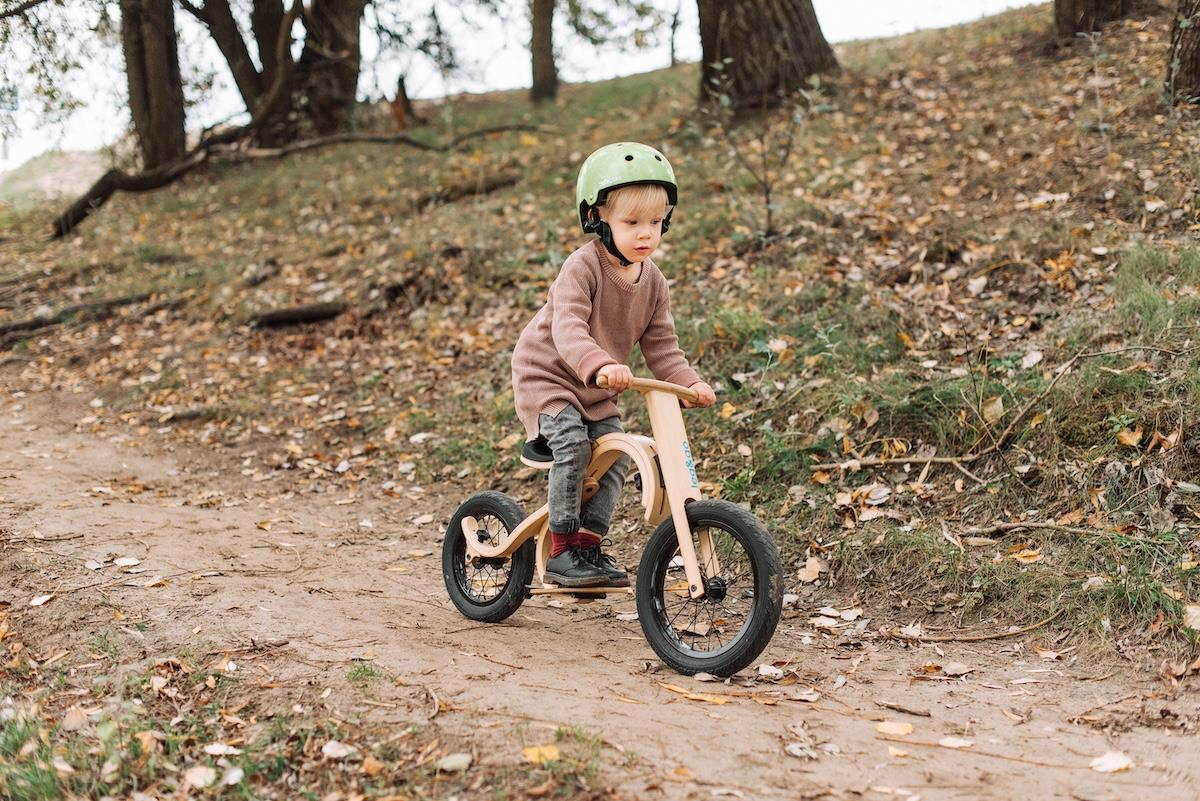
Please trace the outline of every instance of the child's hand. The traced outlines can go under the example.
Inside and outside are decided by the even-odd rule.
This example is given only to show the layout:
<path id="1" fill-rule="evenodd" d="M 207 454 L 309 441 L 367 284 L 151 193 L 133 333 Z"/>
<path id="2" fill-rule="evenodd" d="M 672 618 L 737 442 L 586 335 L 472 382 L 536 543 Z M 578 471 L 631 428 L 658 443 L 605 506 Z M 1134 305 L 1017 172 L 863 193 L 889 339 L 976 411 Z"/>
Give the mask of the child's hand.
<path id="1" fill-rule="evenodd" d="M 686 403 L 687 406 L 706 407 L 713 405 L 715 402 L 715 392 L 706 382 L 700 381 L 689 387 L 700 396 L 695 403 Z"/>
<path id="2" fill-rule="evenodd" d="M 618 393 L 628 389 L 632 386 L 633 376 L 631 369 L 627 366 L 622 364 L 609 364 L 599 369 L 596 376 L 605 378 L 607 382 L 607 389 Z"/>

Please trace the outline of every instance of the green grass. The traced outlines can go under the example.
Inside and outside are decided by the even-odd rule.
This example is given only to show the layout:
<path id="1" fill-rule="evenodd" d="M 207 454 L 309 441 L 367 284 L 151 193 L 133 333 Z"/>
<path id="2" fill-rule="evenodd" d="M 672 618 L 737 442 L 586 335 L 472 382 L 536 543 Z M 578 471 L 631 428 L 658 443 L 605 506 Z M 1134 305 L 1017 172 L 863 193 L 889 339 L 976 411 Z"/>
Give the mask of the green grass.
<path id="1" fill-rule="evenodd" d="M 361 685 L 365 685 L 382 678 L 384 674 L 377 669 L 374 665 L 368 662 L 359 662 L 347 672 L 347 679 L 353 683 Z"/>

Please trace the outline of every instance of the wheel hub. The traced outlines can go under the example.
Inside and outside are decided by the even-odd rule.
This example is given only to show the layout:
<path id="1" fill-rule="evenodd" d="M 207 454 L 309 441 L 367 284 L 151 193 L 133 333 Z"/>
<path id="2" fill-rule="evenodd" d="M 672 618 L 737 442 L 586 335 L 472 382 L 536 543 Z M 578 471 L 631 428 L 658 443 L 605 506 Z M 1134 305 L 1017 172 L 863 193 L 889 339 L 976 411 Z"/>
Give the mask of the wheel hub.
<path id="1" fill-rule="evenodd" d="M 725 600 L 728 590 L 727 584 L 724 578 L 719 575 L 714 577 L 708 577 L 704 578 L 705 595 L 708 600 L 714 603 L 719 603 Z"/>

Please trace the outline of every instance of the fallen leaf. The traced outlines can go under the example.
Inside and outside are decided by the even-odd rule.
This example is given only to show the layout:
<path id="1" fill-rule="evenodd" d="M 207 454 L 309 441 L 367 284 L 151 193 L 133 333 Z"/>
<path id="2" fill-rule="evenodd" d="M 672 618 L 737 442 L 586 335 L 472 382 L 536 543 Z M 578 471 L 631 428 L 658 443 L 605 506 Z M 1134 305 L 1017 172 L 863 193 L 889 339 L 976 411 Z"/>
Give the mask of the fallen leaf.
<path id="1" fill-rule="evenodd" d="M 956 662 L 945 665 L 942 670 L 945 675 L 955 677 L 963 676 L 974 671 L 976 669 L 961 663 Z"/>
<path id="2" fill-rule="evenodd" d="M 344 759 L 356 753 L 356 749 L 352 747 L 335 740 L 330 740 L 323 745 L 322 749 L 322 753 L 326 758 L 339 760 Z"/>
<path id="3" fill-rule="evenodd" d="M 974 743 L 972 740 L 950 736 L 941 738 L 937 744 L 945 748 L 958 749 L 964 749 L 972 747 Z"/>
<path id="4" fill-rule="evenodd" d="M 817 470 L 811 476 L 811 480 L 816 483 L 821 485 L 825 485 L 829 484 L 831 477 L 828 472 Z"/>
<path id="5" fill-rule="evenodd" d="M 1027 548 L 1015 553 L 1010 554 L 1010 558 L 1027 564 L 1039 561 L 1044 557 L 1037 549 L 1029 549 Z"/>
<path id="6" fill-rule="evenodd" d="M 1189 604 L 1184 607 L 1183 623 L 1185 627 L 1200 632 L 1200 604 Z"/>
<path id="7" fill-rule="evenodd" d="M 427 549 L 412 549 L 407 551 L 407 555 L 410 557 L 417 558 L 423 557 L 431 555 L 434 551 Z"/>
<path id="8" fill-rule="evenodd" d="M 801 582 L 810 583 L 817 581 L 821 573 L 819 557 L 808 557 L 804 567 L 798 572 L 798 577 Z"/>
<path id="9" fill-rule="evenodd" d="M 890 757 L 897 758 L 903 758 L 908 756 L 908 752 L 890 745 L 888 747 L 888 753 Z"/>
<path id="10" fill-rule="evenodd" d="M 121 557 L 114 560 L 113 565 L 120 567 L 131 567 L 140 564 L 140 560 L 134 557 Z"/>
<path id="11" fill-rule="evenodd" d="M 215 756 L 240 755 L 242 750 L 224 743 L 213 743 L 204 746 L 203 750 L 207 754 Z"/>
<path id="12" fill-rule="evenodd" d="M 456 752 L 440 759 L 435 765 L 437 770 L 445 772 L 461 772 L 467 770 L 470 766 L 472 762 L 472 755 L 466 752 Z M 540 762 L 551 761 L 558 758 L 557 749 L 555 746 L 542 746 L 556 749 L 554 756 L 543 760 L 535 760 Z"/>
<path id="13" fill-rule="evenodd" d="M 55 597 L 55 593 L 51 593 L 34 597 L 30 602 L 30 606 L 39 606 L 43 605 Z"/>
<path id="14" fill-rule="evenodd" d="M 66 731 L 76 731 L 84 727 L 87 723 L 87 716 L 79 706 L 73 706 L 65 714 L 61 722 L 61 728 Z"/>
<path id="15" fill-rule="evenodd" d="M 560 759 L 560 752 L 557 745 L 550 744 L 548 745 L 526 747 L 522 751 L 523 758 L 528 762 L 541 765 L 550 762 L 556 761 Z"/>
<path id="16" fill-rule="evenodd" d="M 784 670 L 769 664 L 760 664 L 757 669 L 759 677 L 774 680 L 781 679 L 784 675 Z"/>
<path id="17" fill-rule="evenodd" d="M 720 414 L 723 419 L 729 419 L 736 411 L 736 407 L 728 402 L 725 402 L 722 407 Z"/>
<path id="18" fill-rule="evenodd" d="M 876 724 L 875 729 L 878 733 L 887 736 L 898 736 L 900 737 L 910 735 L 914 730 L 912 724 L 904 722 L 892 721 L 884 721 Z"/>
<path id="19" fill-rule="evenodd" d="M 1132 447 L 1136 447 L 1143 435 L 1143 430 L 1139 425 L 1135 430 L 1123 429 L 1117 434 L 1117 439 L 1120 444 Z"/>
<path id="20" fill-rule="evenodd" d="M 1004 404 L 1001 396 L 994 396 L 984 401 L 982 409 L 983 416 L 988 423 L 994 423 L 1001 419 L 1004 415 Z"/>
<path id="21" fill-rule="evenodd" d="M 513 448 L 524 440 L 524 435 L 519 432 L 515 432 L 500 440 L 495 446 L 497 449 L 506 450 Z"/>
<path id="22" fill-rule="evenodd" d="M 418 525 L 425 525 L 433 522 L 434 518 L 433 514 L 427 514 L 414 518 L 412 521 L 413 524 Z"/>
<path id="23" fill-rule="evenodd" d="M 217 778 L 217 772 L 213 767 L 198 765 L 187 769 L 183 775 L 185 785 L 197 788 L 206 788 L 213 784 Z"/>
<path id="24" fill-rule="evenodd" d="M 784 748 L 786 753 L 794 757 L 807 760 L 812 760 L 817 759 L 818 755 L 811 745 L 798 742 L 794 742 L 786 744 Z"/>
<path id="25" fill-rule="evenodd" d="M 684 688 L 674 685 L 661 682 L 657 682 L 660 686 L 670 691 L 677 693 L 690 700 L 721 705 L 728 703 L 728 699 L 718 697 L 706 694 L 694 693 Z"/>
<path id="26" fill-rule="evenodd" d="M 1113 773 L 1123 771 L 1132 768 L 1134 765 L 1130 758 L 1122 752 L 1118 751 L 1109 751 L 1099 757 L 1095 758 L 1089 763 L 1089 767 L 1095 771 L 1105 773 Z"/>

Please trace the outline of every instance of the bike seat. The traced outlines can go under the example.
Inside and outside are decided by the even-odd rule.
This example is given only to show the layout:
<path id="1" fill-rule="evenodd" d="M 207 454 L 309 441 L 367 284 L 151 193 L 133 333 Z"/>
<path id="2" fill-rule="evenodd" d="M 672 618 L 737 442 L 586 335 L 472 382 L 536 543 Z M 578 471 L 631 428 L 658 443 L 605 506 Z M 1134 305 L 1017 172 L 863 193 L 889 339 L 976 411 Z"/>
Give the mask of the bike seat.
<path id="1" fill-rule="evenodd" d="M 553 463 L 553 454 L 546 439 L 539 435 L 538 437 L 525 443 L 521 451 L 520 460 L 527 466 L 539 469 L 549 469 Z"/>

